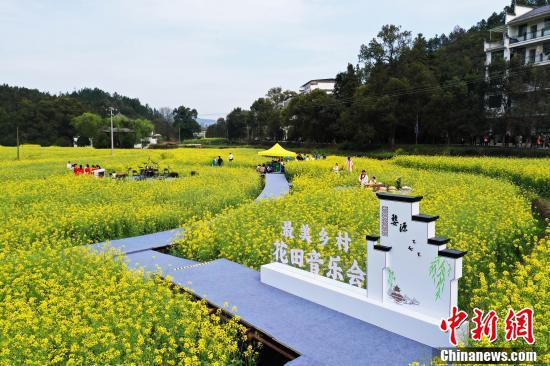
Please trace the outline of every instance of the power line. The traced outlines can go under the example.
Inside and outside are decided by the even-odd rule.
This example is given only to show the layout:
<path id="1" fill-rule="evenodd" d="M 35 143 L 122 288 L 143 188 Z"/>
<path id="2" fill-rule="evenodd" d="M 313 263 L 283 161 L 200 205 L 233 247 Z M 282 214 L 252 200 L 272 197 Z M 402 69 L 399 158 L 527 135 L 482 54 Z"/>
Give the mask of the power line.
<path id="1" fill-rule="evenodd" d="M 469 85 L 477 82 L 501 79 L 517 75 L 530 70 L 526 68 L 523 68 L 516 71 L 504 71 L 498 75 L 498 73 L 488 77 L 484 76 L 476 77 L 469 80 L 461 79 L 454 81 L 450 81 L 446 83 L 428 87 L 420 87 L 418 88 L 393 92 L 381 93 L 374 95 L 364 97 L 363 100 L 370 101 L 374 101 L 386 97 L 397 97 L 415 94 L 433 92 L 450 88 L 463 83 Z M 311 104 L 312 106 L 317 107 L 329 105 L 342 104 L 354 101 L 356 97 L 349 97 L 331 101 L 331 103 L 323 104 Z"/>
<path id="2" fill-rule="evenodd" d="M 514 69 L 508 69 L 498 73 L 488 76 L 483 75 L 471 77 L 467 79 L 464 77 L 457 80 L 451 80 L 443 84 L 409 89 L 404 89 L 392 92 L 380 93 L 364 97 L 363 100 L 370 101 L 375 101 L 387 97 L 398 97 L 410 95 L 434 92 L 451 88 L 461 84 L 471 85 L 475 83 L 484 81 L 487 82 L 502 79 L 513 76 L 516 76 L 531 70 L 529 68 L 521 67 Z M 329 105 L 344 104 L 348 102 L 352 102 L 357 98 L 353 97 L 346 97 L 348 98 L 336 99 L 328 103 L 314 103 L 309 105 L 315 107 L 320 107 Z M 231 112 L 226 112 L 222 113 L 204 113 L 200 116 L 219 115 L 228 114 Z"/>

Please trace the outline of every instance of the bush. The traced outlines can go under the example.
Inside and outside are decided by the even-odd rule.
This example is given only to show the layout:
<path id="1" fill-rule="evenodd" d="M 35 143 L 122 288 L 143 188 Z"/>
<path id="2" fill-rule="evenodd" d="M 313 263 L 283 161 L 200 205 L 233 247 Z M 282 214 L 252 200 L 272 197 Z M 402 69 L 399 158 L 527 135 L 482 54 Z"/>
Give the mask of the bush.
<path id="1" fill-rule="evenodd" d="M 54 143 L 54 146 L 64 147 L 68 147 L 73 146 L 73 142 L 72 138 L 64 136 L 62 137 L 58 137 Z"/>
<path id="2" fill-rule="evenodd" d="M 85 147 L 90 145 L 90 139 L 87 137 L 83 136 L 79 136 L 76 142 L 77 146 L 81 147 Z"/>

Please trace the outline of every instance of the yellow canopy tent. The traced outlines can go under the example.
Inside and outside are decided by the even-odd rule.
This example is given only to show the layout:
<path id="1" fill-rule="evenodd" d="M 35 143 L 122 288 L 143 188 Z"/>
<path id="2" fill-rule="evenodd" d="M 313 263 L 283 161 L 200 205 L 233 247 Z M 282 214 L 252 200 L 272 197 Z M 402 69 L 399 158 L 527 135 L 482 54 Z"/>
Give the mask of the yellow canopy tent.
<path id="1" fill-rule="evenodd" d="M 258 152 L 258 155 L 262 156 L 271 157 L 296 157 L 297 154 L 291 151 L 289 151 L 285 149 L 277 143 L 269 149 L 267 150 Z"/>

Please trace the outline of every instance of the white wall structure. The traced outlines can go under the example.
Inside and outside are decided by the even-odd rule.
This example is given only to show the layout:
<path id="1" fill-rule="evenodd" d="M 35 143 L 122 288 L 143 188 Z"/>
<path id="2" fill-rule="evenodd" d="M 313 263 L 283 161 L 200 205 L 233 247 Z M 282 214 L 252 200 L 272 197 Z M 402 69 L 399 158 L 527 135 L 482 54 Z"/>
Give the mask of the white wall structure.
<path id="1" fill-rule="evenodd" d="M 435 236 L 435 222 L 439 217 L 419 213 L 420 196 L 408 196 L 385 193 L 377 193 L 380 203 L 380 236 L 367 236 L 367 290 L 281 263 L 271 263 L 261 267 L 261 278 L 262 282 L 298 296 L 430 346 L 435 347 L 450 347 L 449 335 L 440 330 L 441 319 L 450 318 L 453 306 L 457 306 L 458 292 L 458 281 L 462 274 L 462 258 L 466 253 L 446 248 L 449 239 Z M 466 341 L 468 333 L 465 321 L 458 331 L 457 338 L 461 341 Z"/>
<path id="2" fill-rule="evenodd" d="M 328 93 L 328 94 L 332 94 L 334 89 L 335 81 L 337 80 L 333 79 L 313 79 L 315 80 L 311 80 L 304 84 L 300 87 L 300 92 L 303 93 L 308 93 L 312 91 L 317 89 L 322 90 Z"/>

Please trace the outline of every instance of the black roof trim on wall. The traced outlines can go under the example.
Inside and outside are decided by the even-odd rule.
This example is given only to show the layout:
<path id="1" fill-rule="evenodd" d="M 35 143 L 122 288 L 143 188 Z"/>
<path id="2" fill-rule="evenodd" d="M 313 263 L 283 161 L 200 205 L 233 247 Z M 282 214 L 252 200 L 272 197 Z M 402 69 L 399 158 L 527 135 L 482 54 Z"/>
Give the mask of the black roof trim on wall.
<path id="1" fill-rule="evenodd" d="M 429 215 L 423 214 L 419 214 L 417 215 L 413 215 L 412 218 L 413 221 L 427 222 L 431 222 L 435 221 L 440 217 L 438 216 Z"/>
<path id="2" fill-rule="evenodd" d="M 449 242 L 450 240 L 450 239 L 442 237 L 433 237 L 428 239 L 428 244 L 439 245 L 443 245 Z"/>
<path id="3" fill-rule="evenodd" d="M 380 236 L 368 235 L 366 235 L 366 240 L 371 241 L 378 241 L 380 238 Z"/>
<path id="4" fill-rule="evenodd" d="M 392 200 L 393 201 L 407 202 L 411 203 L 412 202 L 419 202 L 424 197 L 420 196 L 411 196 L 395 194 L 381 192 L 377 192 L 377 197 L 380 199 Z"/>
<path id="5" fill-rule="evenodd" d="M 374 249 L 387 252 L 391 250 L 392 248 L 393 247 L 381 245 L 374 245 Z"/>
<path id="6" fill-rule="evenodd" d="M 464 256 L 467 252 L 468 251 L 462 251 L 451 249 L 445 249 L 438 252 L 439 257 L 440 256 L 452 258 L 459 258 Z"/>

